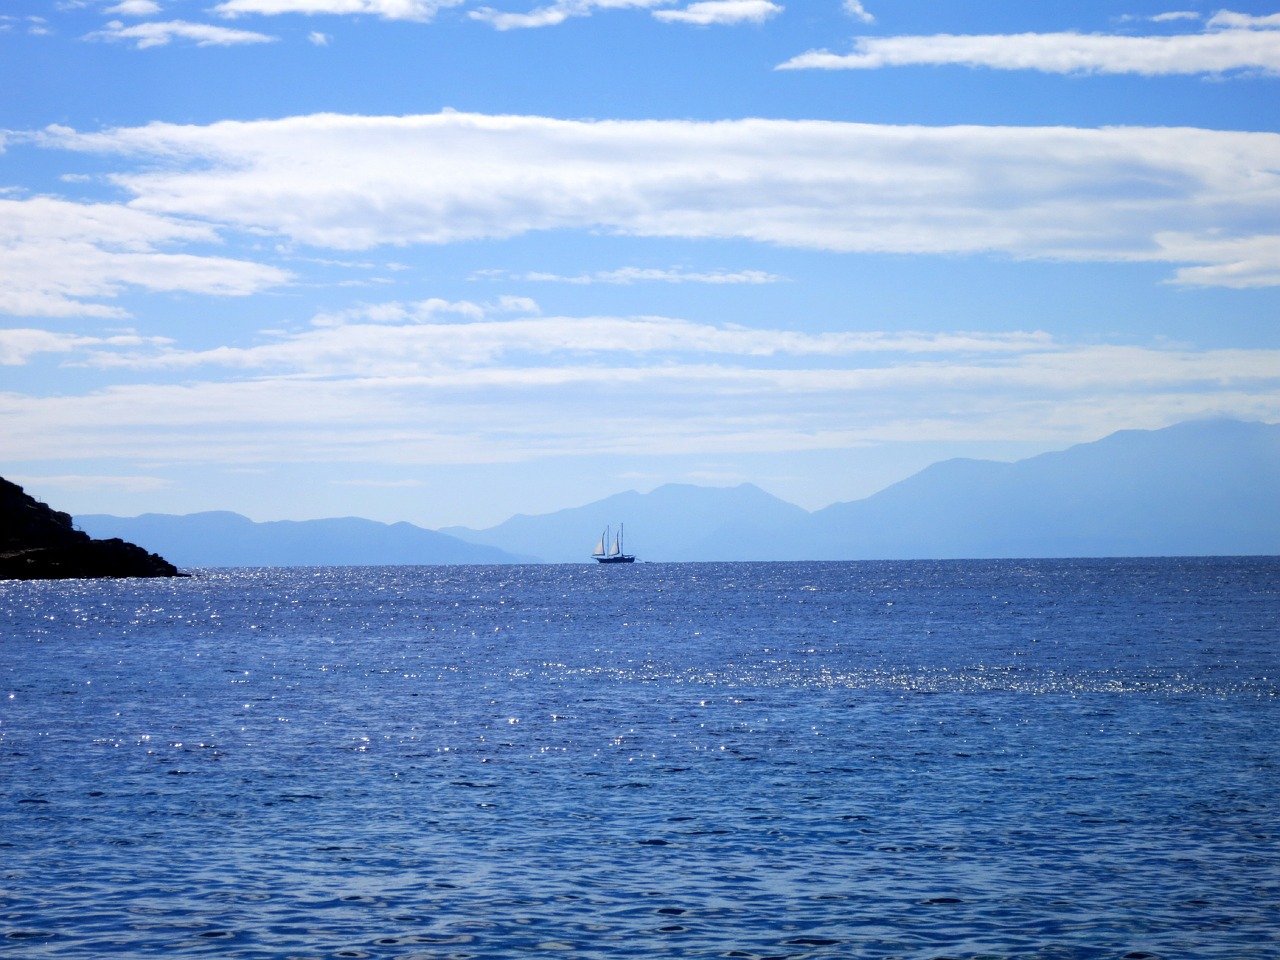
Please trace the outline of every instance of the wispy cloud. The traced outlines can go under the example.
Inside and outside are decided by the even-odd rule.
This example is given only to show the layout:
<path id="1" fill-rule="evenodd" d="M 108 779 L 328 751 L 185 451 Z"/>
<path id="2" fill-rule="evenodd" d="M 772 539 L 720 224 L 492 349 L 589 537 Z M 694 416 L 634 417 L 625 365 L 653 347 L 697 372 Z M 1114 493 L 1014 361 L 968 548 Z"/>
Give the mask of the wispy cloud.
<path id="1" fill-rule="evenodd" d="M 1192 236 L 1177 234 L 1164 234 L 1156 238 L 1168 259 L 1202 263 L 1207 265 L 1183 267 L 1177 270 L 1172 282 L 1188 286 L 1218 286 L 1239 289 L 1275 286 L 1280 282 L 1280 236 L 1273 235 L 1232 237 Z"/>
<path id="2" fill-rule="evenodd" d="M 209 225 L 178 220 L 114 204 L 80 204 L 51 198 L 40 197 L 22 200 L 0 199 L 0 313 L 21 316 L 75 316 L 120 317 L 127 315 L 125 309 L 98 301 L 113 299 L 129 286 L 152 291 L 184 291 L 218 295 L 244 295 L 289 281 L 289 275 L 276 267 L 228 258 L 167 251 L 167 247 L 213 241 L 217 236 Z"/>
<path id="3" fill-rule="evenodd" d="M 196 126 L 157 124 L 82 134 L 55 128 L 40 138 L 49 147 L 122 154 L 141 166 L 115 174 L 114 182 L 134 196 L 129 209 L 168 218 L 193 218 L 313 246 L 356 251 L 384 244 L 436 244 L 557 229 L 596 229 L 647 237 L 730 238 L 833 251 L 932 254 L 998 253 L 1021 258 L 1166 262 L 1182 267 L 1217 267 L 1221 277 L 1249 262 L 1251 283 L 1280 284 L 1280 273 L 1268 267 L 1277 234 L 1259 226 L 1280 223 L 1280 135 L 1176 128 L 1037 128 L 885 126 L 836 122 L 750 120 L 719 122 L 586 122 L 448 113 L 413 117 L 313 116 Z"/>
<path id="4" fill-rule="evenodd" d="M 659 455 L 701 451 L 776 452 L 840 447 L 911 430 L 916 437 L 1005 439 L 1057 430 L 1093 432 L 1095 420 L 1117 425 L 1221 411 L 1273 419 L 1280 414 L 1280 352 L 1272 350 L 1196 350 L 1185 347 L 1073 342 L 1031 330 L 1000 333 L 804 332 L 656 317 L 531 317 L 477 304 L 424 301 L 370 305 L 252 347 L 185 350 L 173 344 L 116 345 L 117 373 L 162 364 L 187 370 L 183 384 L 131 383 L 44 398 L 0 393 L 0 414 L 9 426 L 5 452 L 14 459 L 53 457 L 70 448 L 87 457 L 120 455 L 224 464 L 356 458 L 369 463 L 440 463 L 530 459 L 590 449 Z M 86 359 L 102 359 L 102 345 L 84 343 Z"/>
<path id="5" fill-rule="evenodd" d="M 105 13 L 121 16 L 130 16 L 134 17 L 153 16 L 161 12 L 161 5 L 153 0 L 122 0 L 124 1 L 107 8 Z"/>
<path id="6" fill-rule="evenodd" d="M 760 23 L 782 12 L 783 7 L 767 0 L 706 0 L 689 4 L 684 9 L 655 10 L 653 16 L 662 21 L 687 23 L 701 26 L 745 23 Z"/>
<path id="7" fill-rule="evenodd" d="M 1208 20 L 1209 27 L 1216 27 L 1234 29 L 1280 29 L 1280 13 L 1258 16 L 1222 10 L 1216 13 Z"/>
<path id="8" fill-rule="evenodd" d="M 150 22 L 126 26 L 122 21 L 111 21 L 101 30 L 87 35 L 91 39 L 132 42 L 140 49 L 167 45 L 175 39 L 193 40 L 198 46 L 228 46 L 274 42 L 275 37 L 252 31 L 233 29 L 216 25 L 180 21 Z"/>
<path id="9" fill-rule="evenodd" d="M 872 355 L 977 354 L 1000 355 L 1032 352 L 1054 347 L 1045 333 L 949 334 L 861 332 L 808 333 L 699 323 L 669 317 L 539 316 L 533 303 L 487 305 L 431 299 L 419 302 L 374 304 L 340 314 L 318 315 L 310 329 L 278 336 L 252 347 L 186 351 L 167 343 L 145 344 L 141 351 L 121 348 L 114 356 L 95 355 L 93 362 L 106 366 L 146 368 L 209 366 L 268 371 L 293 377 L 399 377 L 428 376 L 439 382 L 466 382 L 482 368 L 504 369 L 519 380 L 514 368 L 562 371 L 555 378 L 584 358 L 642 359 L 666 367 L 676 358 L 749 358 L 785 362 L 785 358 L 843 358 Z M 582 371 L 593 381 L 593 362 Z"/>
<path id="10" fill-rule="evenodd" d="M 300 14 L 309 15 L 368 15 L 387 20 L 403 20 L 425 22 L 432 20 L 440 10 L 460 5 L 467 0 L 225 0 L 212 8 L 215 13 L 224 16 Z"/>
<path id="11" fill-rule="evenodd" d="M 844 0 L 843 9 L 849 15 L 865 23 L 871 23 L 875 21 L 875 17 L 865 9 L 863 3 L 858 0 Z"/>
<path id="12" fill-rule="evenodd" d="M 471 19 L 488 23 L 499 30 L 540 28 L 559 25 L 572 18 L 587 17 L 598 12 L 629 9 L 650 11 L 653 17 L 665 22 L 703 26 L 761 23 L 782 12 L 784 6 L 765 0 L 702 0 L 678 7 L 675 0 L 556 0 L 523 13 L 498 10 L 490 7 L 482 7 L 469 13 Z"/>
<path id="13" fill-rule="evenodd" d="M 46 36 L 51 33 L 47 20 L 43 17 L 34 15 L 18 16 L 0 14 L 0 33 L 12 31 L 16 27 L 25 26 L 27 34 L 33 36 Z"/>
<path id="14" fill-rule="evenodd" d="M 1280 25 L 1280 17 L 1251 17 L 1221 12 L 1209 21 L 1208 27 L 1231 27 L 1201 33 L 1164 36 L 1134 36 L 1110 34 L 1036 33 L 997 35 L 953 35 L 862 37 L 855 39 L 852 52 L 843 54 L 822 50 L 809 51 L 779 65 L 778 69 L 861 70 L 923 65 L 954 65 L 1005 70 L 1033 70 L 1051 73 L 1090 73 L 1156 75 L 1222 74 L 1237 71 L 1280 72 L 1280 36 L 1262 28 Z"/>
<path id="15" fill-rule="evenodd" d="M 486 7 L 470 12 L 469 16 L 473 19 L 489 23 L 498 30 L 537 28 L 558 25 L 571 18 L 589 16 L 600 10 L 637 9 L 647 9 L 671 4 L 672 0 L 557 0 L 547 5 L 538 7 L 527 13 L 505 12 Z"/>
<path id="16" fill-rule="evenodd" d="M 134 333 L 123 333 L 105 337 L 77 335 L 58 331 L 19 328 L 15 329 L 0 329 L 0 365 L 14 366 L 25 365 L 41 354 L 81 354 L 83 363 L 92 363 L 98 351 L 136 350 L 140 348 L 161 349 L 174 343 L 169 338 L 142 337 Z"/>

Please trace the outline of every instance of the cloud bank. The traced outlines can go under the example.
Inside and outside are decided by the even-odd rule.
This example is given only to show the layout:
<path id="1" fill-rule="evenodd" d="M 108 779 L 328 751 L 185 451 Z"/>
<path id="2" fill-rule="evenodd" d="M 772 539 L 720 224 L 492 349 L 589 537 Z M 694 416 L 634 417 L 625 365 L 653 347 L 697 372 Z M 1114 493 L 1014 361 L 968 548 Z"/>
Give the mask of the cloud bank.
<path id="1" fill-rule="evenodd" d="M 188 349 L 167 339 L 73 337 L 29 329 L 0 335 L 0 355 L 22 364 L 43 351 L 136 377 L 156 369 L 182 372 L 183 383 L 121 383 L 75 395 L 36 397 L 0 393 L 0 414 L 11 427 L 6 441 L 10 457 L 38 460 L 71 448 L 86 456 L 146 457 L 223 465 L 334 459 L 390 463 L 515 461 L 591 449 L 630 454 L 797 451 L 837 447 L 903 433 L 928 439 L 1042 437 L 1053 430 L 1075 431 L 1097 419 L 1185 416 L 1228 410 L 1243 416 L 1273 416 L 1280 407 L 1280 358 L 1274 350 L 1195 350 L 1177 347 L 1073 342 L 1041 332 L 808 332 L 655 316 L 541 316 L 530 303 L 429 300 L 379 303 L 318 316 L 305 329 L 266 336 L 253 346 Z"/>
<path id="2" fill-rule="evenodd" d="M 320 115 L 196 126 L 159 123 L 87 134 L 53 127 L 36 138 L 45 147 L 117 155 L 125 167 L 111 179 L 132 198 L 129 209 L 159 218 L 195 220 L 311 246 L 344 250 L 506 238 L 544 230 L 601 230 L 638 237 L 737 239 L 812 250 L 916 254 L 996 254 L 1020 258 L 1161 262 L 1175 265 L 1179 282 L 1256 286 L 1279 284 L 1280 134 L 1176 128 L 1109 128 L 917 127 L 810 121 L 580 121 L 448 113 L 403 117 Z"/>

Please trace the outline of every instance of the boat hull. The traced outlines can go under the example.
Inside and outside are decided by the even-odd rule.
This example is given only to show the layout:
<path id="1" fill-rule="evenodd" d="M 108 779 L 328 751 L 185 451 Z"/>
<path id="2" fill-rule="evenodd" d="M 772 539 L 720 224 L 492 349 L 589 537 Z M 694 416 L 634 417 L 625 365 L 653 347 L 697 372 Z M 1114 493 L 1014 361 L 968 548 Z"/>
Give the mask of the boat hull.
<path id="1" fill-rule="evenodd" d="M 621 556 L 601 557 L 596 557 L 597 562 L 603 564 L 628 563 L 634 563 L 635 557 L 633 556 L 619 555 Z"/>

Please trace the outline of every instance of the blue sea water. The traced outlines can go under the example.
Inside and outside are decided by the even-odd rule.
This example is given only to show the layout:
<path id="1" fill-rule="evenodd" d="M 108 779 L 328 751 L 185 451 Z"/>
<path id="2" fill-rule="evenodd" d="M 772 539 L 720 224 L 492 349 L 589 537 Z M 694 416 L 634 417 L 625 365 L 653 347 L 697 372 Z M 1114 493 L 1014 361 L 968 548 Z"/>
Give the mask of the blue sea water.
<path id="1" fill-rule="evenodd" d="M 439 958 L 1016 958 L 1129 960 L 1280 957 L 1280 559 L 238 569 L 201 571 L 194 579 L 0 583 L 0 957 Z"/>

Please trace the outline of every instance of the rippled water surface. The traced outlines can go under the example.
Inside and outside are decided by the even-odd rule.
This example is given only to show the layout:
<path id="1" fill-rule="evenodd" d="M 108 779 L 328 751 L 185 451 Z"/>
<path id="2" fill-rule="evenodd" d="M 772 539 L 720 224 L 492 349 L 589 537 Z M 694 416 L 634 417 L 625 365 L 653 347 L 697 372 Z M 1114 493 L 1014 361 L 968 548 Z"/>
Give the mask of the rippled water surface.
<path id="1" fill-rule="evenodd" d="M 1280 955 L 1280 560 L 1240 560 L 366 568 L 203 571 L 191 580 L 0 584 L 0 957 L 211 956 L 230 958 L 818 957 L 825 958 L 1274 958 Z"/>

